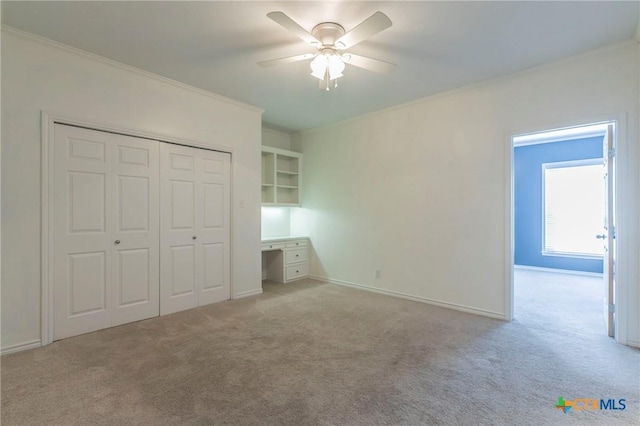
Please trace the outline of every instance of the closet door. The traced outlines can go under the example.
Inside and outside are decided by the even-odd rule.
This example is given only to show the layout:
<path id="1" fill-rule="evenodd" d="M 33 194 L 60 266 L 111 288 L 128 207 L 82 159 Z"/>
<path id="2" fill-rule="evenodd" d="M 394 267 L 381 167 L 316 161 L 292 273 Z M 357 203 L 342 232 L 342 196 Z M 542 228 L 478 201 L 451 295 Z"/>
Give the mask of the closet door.
<path id="1" fill-rule="evenodd" d="M 202 285 L 198 290 L 198 300 L 200 306 L 230 299 L 230 199 L 230 154 L 203 150 L 199 150 L 201 167 L 198 171 L 202 203 L 200 207 L 202 220 L 198 225 L 198 238 L 202 246 L 201 257 L 203 262 Z"/>
<path id="2" fill-rule="evenodd" d="M 198 209 L 196 205 L 196 153 L 194 149 L 171 144 L 162 143 L 160 147 L 161 193 L 160 205 L 161 215 L 161 266 L 160 270 L 161 280 L 161 300 L 160 309 L 161 315 L 192 308 L 198 306 L 196 289 L 197 269 L 196 241 L 197 241 L 196 213 Z"/>
<path id="3" fill-rule="evenodd" d="M 108 327 L 110 322 L 109 301 L 111 297 L 111 260 L 112 242 L 111 235 L 112 219 L 109 213 L 112 197 L 110 184 L 112 152 L 109 148 L 113 136 L 75 127 L 56 125 L 54 148 L 54 267 L 54 340 L 84 333 Z"/>
<path id="4" fill-rule="evenodd" d="M 159 261 L 158 239 L 159 227 L 157 204 L 159 190 L 158 179 L 158 142 L 57 124 L 55 128 L 54 155 L 54 284 L 54 340 L 158 315 Z"/>
<path id="5" fill-rule="evenodd" d="M 229 266 L 230 262 L 229 240 L 230 230 L 229 211 L 230 155 L 201 149 L 162 143 L 161 149 L 161 315 L 167 314 L 230 298 Z"/>
<path id="6" fill-rule="evenodd" d="M 159 142 L 119 136 L 114 146 L 113 191 L 114 230 L 112 234 L 114 252 L 113 263 L 112 293 L 113 309 L 111 325 L 118 325 L 159 315 Z"/>

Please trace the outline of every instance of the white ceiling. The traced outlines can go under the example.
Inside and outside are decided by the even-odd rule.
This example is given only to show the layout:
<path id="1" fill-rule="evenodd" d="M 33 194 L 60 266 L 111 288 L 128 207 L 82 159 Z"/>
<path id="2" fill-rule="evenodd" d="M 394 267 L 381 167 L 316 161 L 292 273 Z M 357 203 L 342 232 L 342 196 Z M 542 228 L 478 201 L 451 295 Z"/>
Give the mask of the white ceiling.
<path id="1" fill-rule="evenodd" d="M 264 122 L 271 127 L 291 131 L 306 129 L 338 121 L 502 75 L 632 38 L 638 28 L 639 2 L 368 2 L 228 1 L 206 2 L 94 2 L 70 1 L 20 2 L 2 1 L 2 16 L 4 24 L 29 32 L 265 109 Z M 349 50 L 354 53 L 397 63 L 397 68 L 391 76 L 383 76 L 348 65 L 337 90 L 326 92 L 318 89 L 317 80 L 310 76 L 308 61 L 264 69 L 255 64 L 259 61 L 304 53 L 313 53 L 314 49 L 266 17 L 267 12 L 281 10 L 309 30 L 317 23 L 327 21 L 341 23 L 347 31 L 378 10 L 389 16 L 394 26 Z"/>

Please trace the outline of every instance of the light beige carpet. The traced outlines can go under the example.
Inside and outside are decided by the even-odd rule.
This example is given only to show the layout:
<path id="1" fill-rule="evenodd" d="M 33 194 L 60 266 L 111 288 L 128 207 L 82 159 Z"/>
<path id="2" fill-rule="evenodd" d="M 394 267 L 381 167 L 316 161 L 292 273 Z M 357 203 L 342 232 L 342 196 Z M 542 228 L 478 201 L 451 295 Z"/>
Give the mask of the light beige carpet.
<path id="1" fill-rule="evenodd" d="M 449 424 L 454 425 L 637 424 L 639 417 L 640 356 L 637 349 L 621 346 L 606 337 L 500 321 L 362 291 L 307 280 L 289 284 L 266 283 L 264 295 L 213 305 L 63 340 L 46 347 L 2 357 L 2 425 L 71 424 L 323 425 Z M 553 407 L 558 398 L 626 398 L 626 411 L 572 412 L 565 414 Z"/>
<path id="2" fill-rule="evenodd" d="M 604 281 L 602 277 L 584 276 L 542 271 L 515 269 L 515 305 L 514 314 L 517 321 L 529 328 L 534 328 L 550 330 L 561 330 L 566 333 L 601 336 L 606 333 L 603 310 Z"/>

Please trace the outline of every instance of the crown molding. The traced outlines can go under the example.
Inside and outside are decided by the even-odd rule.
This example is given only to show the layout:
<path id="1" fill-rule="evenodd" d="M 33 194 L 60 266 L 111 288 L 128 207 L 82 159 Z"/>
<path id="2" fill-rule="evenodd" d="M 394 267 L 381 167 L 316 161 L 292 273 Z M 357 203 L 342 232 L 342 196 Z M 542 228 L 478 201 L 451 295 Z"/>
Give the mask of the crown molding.
<path id="1" fill-rule="evenodd" d="M 112 60 L 102 56 L 80 49 L 28 32 L 3 24 L 1 28 L 3 33 L 4 32 L 54 48 L 110 66 L 161 82 L 170 85 L 207 97 L 239 107 L 262 114 L 264 109 L 248 104 L 184 83 L 163 76 Z"/>
<path id="2" fill-rule="evenodd" d="M 290 136 L 296 132 L 288 128 L 276 125 L 272 123 L 262 121 L 262 129 L 273 133 L 280 134 L 285 134 L 289 136 Z"/>
<path id="3" fill-rule="evenodd" d="M 445 98 L 460 93 L 527 75 L 538 71 L 556 67 L 557 65 L 573 61 L 581 58 L 599 54 L 607 51 L 614 50 L 637 44 L 636 40 L 633 38 L 605 46 L 538 65 L 521 70 L 513 73 L 492 78 L 480 81 L 446 91 L 427 96 L 407 102 L 376 111 L 371 112 L 334 123 L 295 132 L 291 135 L 300 136 L 309 135 L 319 132 L 344 126 L 351 124 L 365 118 L 373 117 L 390 112 L 407 108 L 418 105 L 424 104 L 440 98 Z"/>

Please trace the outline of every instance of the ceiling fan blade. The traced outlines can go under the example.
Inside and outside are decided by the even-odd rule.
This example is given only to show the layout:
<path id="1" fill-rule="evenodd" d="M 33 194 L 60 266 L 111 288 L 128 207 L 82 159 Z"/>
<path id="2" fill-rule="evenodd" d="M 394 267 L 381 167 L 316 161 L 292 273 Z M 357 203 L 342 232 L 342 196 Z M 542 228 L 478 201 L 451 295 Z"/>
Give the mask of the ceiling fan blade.
<path id="1" fill-rule="evenodd" d="M 392 26 L 392 21 L 382 12 L 378 11 L 347 33 L 345 34 L 336 41 L 336 45 L 344 49 L 348 48 Z"/>
<path id="2" fill-rule="evenodd" d="M 351 54 L 344 54 L 343 59 L 345 63 L 371 71 L 382 74 L 389 74 L 393 72 L 396 68 L 396 64 L 363 56 L 359 55 Z"/>
<path id="3" fill-rule="evenodd" d="M 267 14 L 267 18 L 268 17 L 306 42 L 312 45 L 321 45 L 320 41 L 318 40 L 306 30 L 285 14 L 280 11 L 275 11 Z"/>
<path id="4" fill-rule="evenodd" d="M 264 61 L 256 63 L 261 67 L 268 67 L 300 61 L 307 59 L 313 58 L 316 54 L 309 53 L 309 54 L 298 55 L 294 56 L 275 59 Z"/>

